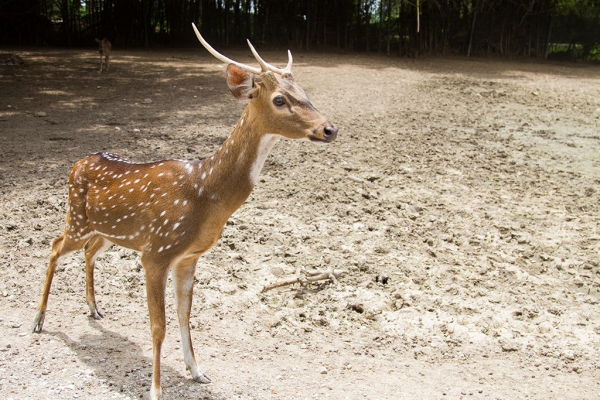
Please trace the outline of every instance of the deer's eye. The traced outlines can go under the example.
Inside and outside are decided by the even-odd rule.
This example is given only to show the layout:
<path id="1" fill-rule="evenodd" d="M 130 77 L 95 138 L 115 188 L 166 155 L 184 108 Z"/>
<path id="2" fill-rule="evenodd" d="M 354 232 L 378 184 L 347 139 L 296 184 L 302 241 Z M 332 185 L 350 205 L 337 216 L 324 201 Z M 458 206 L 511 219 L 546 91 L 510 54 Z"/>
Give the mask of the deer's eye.
<path id="1" fill-rule="evenodd" d="M 278 96 L 273 99 L 274 106 L 275 105 L 281 108 L 281 106 L 285 105 L 285 100 L 282 96 Z"/>

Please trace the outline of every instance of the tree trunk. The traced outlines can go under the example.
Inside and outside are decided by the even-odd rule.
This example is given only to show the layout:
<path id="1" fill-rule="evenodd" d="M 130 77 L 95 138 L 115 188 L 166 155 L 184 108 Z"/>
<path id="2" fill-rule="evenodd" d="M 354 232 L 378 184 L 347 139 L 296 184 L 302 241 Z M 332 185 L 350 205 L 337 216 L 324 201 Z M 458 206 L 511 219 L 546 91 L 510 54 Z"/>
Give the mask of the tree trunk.
<path id="1" fill-rule="evenodd" d="M 378 41 L 377 48 L 377 52 L 380 53 L 382 44 L 383 32 L 382 28 L 383 22 L 383 13 L 384 1 L 380 0 L 379 13 L 378 34 L 378 38 L 377 43 Z"/>
<path id="2" fill-rule="evenodd" d="M 386 50 L 386 54 L 389 58 L 390 54 L 390 50 L 391 34 L 391 5 L 392 7 L 391 1 L 393 0 L 388 0 L 387 15 L 387 39 Z"/>
<path id="3" fill-rule="evenodd" d="M 469 40 L 467 53 L 467 57 L 470 57 L 471 52 L 472 48 L 473 37 L 474 33 L 477 15 L 477 8 L 475 8 L 473 12 L 473 19 L 470 34 Z"/>
<path id="4" fill-rule="evenodd" d="M 310 46 L 310 1 L 311 0 L 307 1 L 306 24 L 306 50 L 309 50 Z"/>
<path id="5" fill-rule="evenodd" d="M 546 43 L 544 56 L 544 60 L 547 60 L 548 55 L 549 51 L 551 35 L 552 31 L 553 20 L 553 16 L 551 16 L 550 19 L 549 23 L 548 32 Z"/>

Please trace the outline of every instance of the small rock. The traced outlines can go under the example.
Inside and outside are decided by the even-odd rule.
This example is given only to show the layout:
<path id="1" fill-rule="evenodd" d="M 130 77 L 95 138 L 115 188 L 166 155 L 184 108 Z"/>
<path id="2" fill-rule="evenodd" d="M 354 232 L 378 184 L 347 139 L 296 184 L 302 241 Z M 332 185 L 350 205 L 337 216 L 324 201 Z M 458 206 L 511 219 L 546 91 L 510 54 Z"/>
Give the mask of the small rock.
<path id="1" fill-rule="evenodd" d="M 220 286 L 219 290 L 223 293 L 228 294 L 232 294 L 236 292 L 237 290 L 237 286 L 233 284 L 225 283 L 224 283 Z"/>
<path id="2" fill-rule="evenodd" d="M 573 360 L 575 360 L 576 356 L 576 355 L 573 350 L 567 349 L 561 355 L 565 358 L 572 361 Z"/>
<path id="3" fill-rule="evenodd" d="M 152 100 L 148 98 L 146 98 L 142 100 L 142 103 L 145 104 L 151 104 L 152 102 Z"/>
<path id="4" fill-rule="evenodd" d="M 320 367 L 319 369 L 319 373 L 322 374 L 327 374 L 328 372 L 327 368 L 323 366 L 324 367 Z"/>
<path id="5" fill-rule="evenodd" d="M 38 111 L 40 112 L 36 112 L 33 114 L 37 117 L 46 117 L 47 115 L 47 113 L 42 111 Z"/>
<path id="6" fill-rule="evenodd" d="M 503 350 L 507 352 L 512 351 L 517 351 L 521 348 L 521 344 L 514 340 L 510 339 L 503 338 L 499 340 L 499 343 Z"/>
<path id="7" fill-rule="evenodd" d="M 553 329 L 553 328 L 552 324 L 548 321 L 543 321 L 538 325 L 538 329 L 540 333 L 544 334 L 546 333 L 550 333 Z"/>

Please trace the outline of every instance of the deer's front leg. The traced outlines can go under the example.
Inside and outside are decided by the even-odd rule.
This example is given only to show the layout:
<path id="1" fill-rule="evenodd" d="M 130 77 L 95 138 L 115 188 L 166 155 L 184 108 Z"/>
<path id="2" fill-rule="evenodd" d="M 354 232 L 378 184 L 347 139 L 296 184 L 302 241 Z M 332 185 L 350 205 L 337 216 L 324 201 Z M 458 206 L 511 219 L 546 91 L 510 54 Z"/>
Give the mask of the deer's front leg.
<path id="1" fill-rule="evenodd" d="M 150 324 L 153 347 L 153 373 L 152 382 L 149 399 L 152 400 L 157 400 L 161 398 L 162 394 L 160 380 L 160 363 L 161 349 L 165 336 L 166 330 L 165 307 L 165 293 L 167 277 L 167 268 L 153 262 L 150 263 L 142 257 L 142 263 L 145 269 L 146 277 L 146 282 L 147 300 L 150 320 Z"/>
<path id="2" fill-rule="evenodd" d="M 181 334 L 181 340 L 184 356 L 184 361 L 194 380 L 197 382 L 206 384 L 212 382 L 198 369 L 194 354 L 189 325 L 193 293 L 194 273 L 198 257 L 182 260 L 178 265 L 173 268 L 172 275 L 179 322 Z"/>

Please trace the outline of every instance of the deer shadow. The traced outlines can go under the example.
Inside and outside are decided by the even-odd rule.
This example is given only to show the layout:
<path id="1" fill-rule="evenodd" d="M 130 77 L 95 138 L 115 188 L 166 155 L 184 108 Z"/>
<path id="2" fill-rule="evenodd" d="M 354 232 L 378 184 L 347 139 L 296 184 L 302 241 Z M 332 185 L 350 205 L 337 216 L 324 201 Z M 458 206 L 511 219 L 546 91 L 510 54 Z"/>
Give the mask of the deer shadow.
<path id="1" fill-rule="evenodd" d="M 74 340 L 64 332 L 43 330 L 42 334 L 51 336 L 67 345 L 73 352 L 81 363 L 91 370 L 97 381 L 104 382 L 109 392 L 129 395 L 132 398 L 147 398 L 151 386 L 152 372 L 152 359 L 143 355 L 143 349 L 124 335 L 108 330 L 95 320 L 89 317 L 89 325 L 98 333 L 84 333 L 79 340 Z M 224 400 L 224 397 L 210 390 L 210 388 L 197 382 L 161 362 L 161 382 L 164 397 L 171 399 L 187 399 L 191 397 L 214 400 Z M 184 393 L 181 390 L 181 382 L 185 383 Z M 104 397 L 108 398 L 109 394 L 105 392 Z"/>

